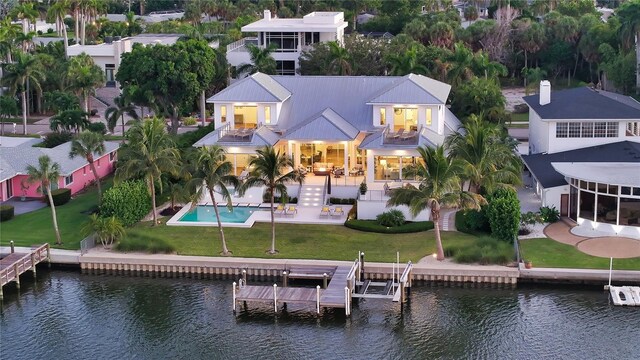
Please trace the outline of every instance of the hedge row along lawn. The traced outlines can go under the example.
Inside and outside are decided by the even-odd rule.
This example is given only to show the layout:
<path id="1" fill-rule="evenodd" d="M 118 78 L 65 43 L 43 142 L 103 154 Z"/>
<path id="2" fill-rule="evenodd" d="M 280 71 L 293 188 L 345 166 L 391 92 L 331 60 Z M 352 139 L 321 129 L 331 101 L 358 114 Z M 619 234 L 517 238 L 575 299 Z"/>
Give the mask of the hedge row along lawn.
<path id="1" fill-rule="evenodd" d="M 378 224 L 376 220 L 349 220 L 345 222 L 345 226 L 352 229 L 366 232 L 370 232 L 388 234 L 399 234 L 421 232 L 430 230 L 434 228 L 434 225 L 432 221 L 415 222 L 408 222 L 400 226 L 389 227 Z"/>

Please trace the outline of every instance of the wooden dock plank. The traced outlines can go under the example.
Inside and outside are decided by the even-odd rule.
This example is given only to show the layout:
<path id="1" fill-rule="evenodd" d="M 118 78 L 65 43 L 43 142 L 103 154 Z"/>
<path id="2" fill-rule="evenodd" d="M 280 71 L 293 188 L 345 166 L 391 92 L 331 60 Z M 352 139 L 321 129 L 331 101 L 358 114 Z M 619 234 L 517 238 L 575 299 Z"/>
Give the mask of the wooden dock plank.
<path id="1" fill-rule="evenodd" d="M 288 277 L 291 279 L 323 279 L 325 273 L 330 277 L 332 277 L 336 269 L 336 266 L 314 266 L 312 267 L 291 267 L 289 270 Z"/>
<path id="2" fill-rule="evenodd" d="M 325 291 L 321 294 L 320 303 L 321 307 L 328 307 L 345 308 L 345 288 L 347 285 L 347 277 L 351 270 L 351 266 L 338 266 L 336 269 Z"/>

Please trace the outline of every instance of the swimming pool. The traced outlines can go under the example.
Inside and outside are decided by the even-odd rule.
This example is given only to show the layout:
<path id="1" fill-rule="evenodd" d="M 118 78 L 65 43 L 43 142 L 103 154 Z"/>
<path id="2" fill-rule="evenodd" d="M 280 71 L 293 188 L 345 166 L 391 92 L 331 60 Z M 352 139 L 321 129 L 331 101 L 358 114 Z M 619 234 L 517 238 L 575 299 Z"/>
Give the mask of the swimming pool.
<path id="1" fill-rule="evenodd" d="M 268 208 L 263 209 L 258 207 L 233 207 L 231 210 L 225 206 L 218 206 L 221 222 L 226 223 L 245 223 L 254 212 L 268 210 Z M 186 212 L 178 221 L 183 222 L 217 222 L 215 211 L 212 205 L 198 205 L 195 209 Z"/>

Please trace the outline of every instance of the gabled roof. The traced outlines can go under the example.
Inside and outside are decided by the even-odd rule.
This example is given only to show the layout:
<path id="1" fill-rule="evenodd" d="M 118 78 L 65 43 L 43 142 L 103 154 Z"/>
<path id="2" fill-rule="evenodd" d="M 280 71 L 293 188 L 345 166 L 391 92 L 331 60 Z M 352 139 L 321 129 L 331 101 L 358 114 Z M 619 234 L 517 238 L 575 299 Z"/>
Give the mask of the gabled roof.
<path id="1" fill-rule="evenodd" d="M 312 116 L 288 130 L 284 138 L 294 140 L 309 139 L 321 141 L 347 141 L 355 139 L 359 132 L 355 127 L 330 108 L 326 108 L 325 110 Z"/>
<path id="2" fill-rule="evenodd" d="M 227 88 L 209 98 L 206 102 L 282 102 L 291 96 L 291 93 L 279 83 L 269 76 L 262 73 L 256 73 L 239 81 Z"/>
<path id="3" fill-rule="evenodd" d="M 47 148 L 33 147 L 31 140 L 21 145 L 13 147 L 2 147 L 0 153 L 0 181 L 19 175 L 26 174 L 28 165 L 37 165 L 39 156 L 48 155 L 53 162 L 60 164 L 60 175 L 67 176 L 88 164 L 85 158 L 81 157 L 69 158 L 69 154 L 71 147 L 71 142 L 62 144 L 50 149 Z M 105 151 L 103 156 L 118 149 L 120 144 L 117 142 L 106 141 L 105 144 Z"/>
<path id="4" fill-rule="evenodd" d="M 542 186 L 546 188 L 561 186 L 567 184 L 563 175 L 555 170 L 551 163 L 640 163 L 640 143 L 628 141 L 607 144 L 550 154 L 540 154 L 526 155 L 522 157 L 527 167 Z"/>
<path id="5" fill-rule="evenodd" d="M 450 91 L 451 86 L 433 79 L 420 75 L 410 74 L 391 84 L 382 90 L 367 102 L 371 104 L 445 104 Z"/>
<path id="6" fill-rule="evenodd" d="M 539 94 L 523 97 L 524 101 L 543 119 L 555 119 L 559 120 L 566 119 L 605 120 L 610 119 L 614 120 L 627 119 L 640 119 L 640 104 L 632 98 L 622 95 L 604 91 L 592 89 L 588 87 L 575 88 L 551 92 L 551 103 L 544 105 L 540 105 L 539 100 Z"/>

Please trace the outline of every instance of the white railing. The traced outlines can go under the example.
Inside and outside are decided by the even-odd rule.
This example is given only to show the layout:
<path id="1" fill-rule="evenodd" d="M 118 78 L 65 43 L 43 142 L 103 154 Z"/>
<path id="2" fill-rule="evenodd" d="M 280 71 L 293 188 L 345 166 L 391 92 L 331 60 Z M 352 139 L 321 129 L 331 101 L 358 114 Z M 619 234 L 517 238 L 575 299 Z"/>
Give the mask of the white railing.
<path id="1" fill-rule="evenodd" d="M 359 200 L 362 201 L 382 201 L 386 202 L 389 198 L 390 197 L 386 195 L 384 190 L 369 190 L 364 194 L 360 194 L 359 196 Z"/>
<path id="2" fill-rule="evenodd" d="M 95 233 L 93 233 L 86 237 L 80 242 L 81 250 L 81 255 L 85 255 L 88 251 L 96 246 L 96 238 Z"/>
<path id="3" fill-rule="evenodd" d="M 218 132 L 218 140 L 222 139 L 224 136 L 228 134 L 231 129 L 230 128 L 230 122 L 227 122 L 227 123 L 221 126 Z"/>
<path id="4" fill-rule="evenodd" d="M 247 37 L 249 38 L 244 38 L 227 45 L 227 52 L 230 52 L 235 51 L 244 47 L 248 44 L 258 45 L 258 38 L 254 37 Z"/>

